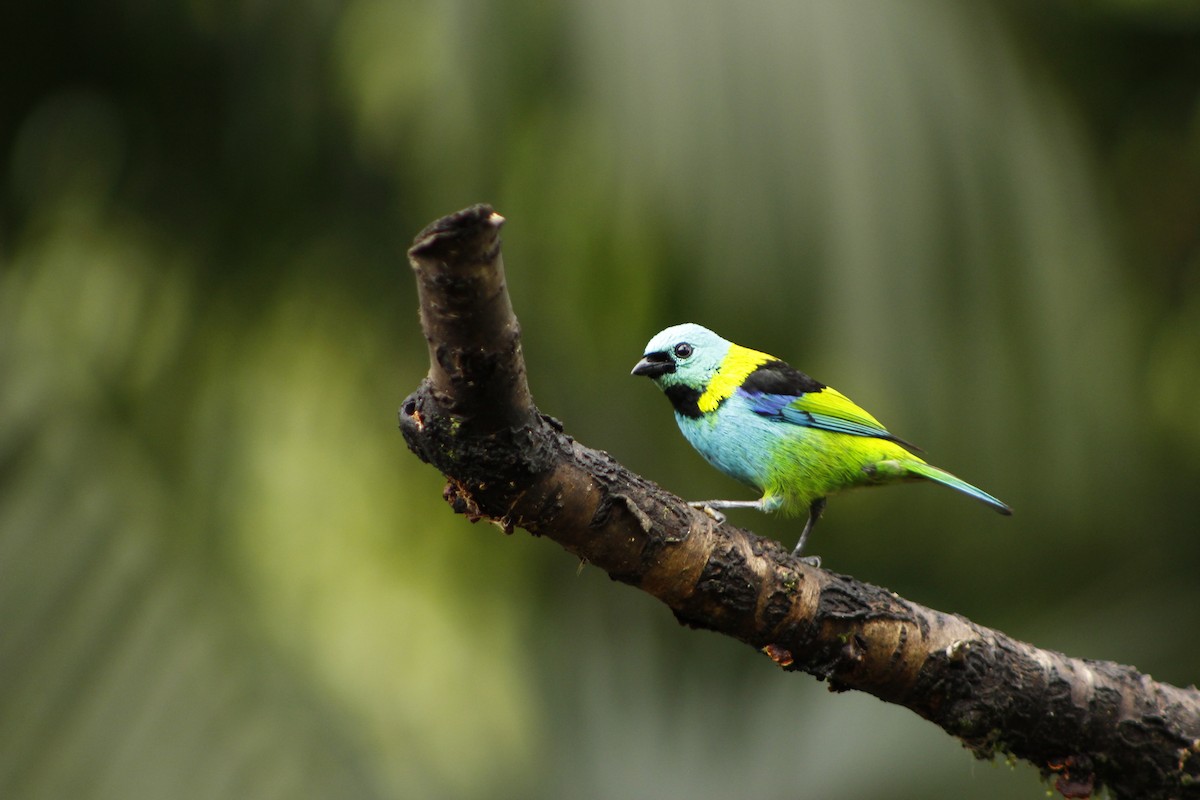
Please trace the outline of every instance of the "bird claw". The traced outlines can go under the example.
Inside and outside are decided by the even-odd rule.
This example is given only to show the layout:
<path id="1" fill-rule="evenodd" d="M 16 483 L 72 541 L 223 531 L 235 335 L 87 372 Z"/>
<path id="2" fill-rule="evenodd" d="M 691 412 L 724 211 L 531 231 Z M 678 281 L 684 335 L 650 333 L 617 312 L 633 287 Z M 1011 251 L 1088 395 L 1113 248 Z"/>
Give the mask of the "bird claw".
<path id="1" fill-rule="evenodd" d="M 703 511 L 709 517 L 715 521 L 719 525 L 723 524 L 726 520 L 726 516 L 722 513 L 703 501 L 688 502 L 689 506 Z"/>
<path id="2" fill-rule="evenodd" d="M 798 560 L 805 564 L 814 568 L 820 568 L 822 561 L 819 556 L 809 555 L 811 556 L 797 556 Z"/>

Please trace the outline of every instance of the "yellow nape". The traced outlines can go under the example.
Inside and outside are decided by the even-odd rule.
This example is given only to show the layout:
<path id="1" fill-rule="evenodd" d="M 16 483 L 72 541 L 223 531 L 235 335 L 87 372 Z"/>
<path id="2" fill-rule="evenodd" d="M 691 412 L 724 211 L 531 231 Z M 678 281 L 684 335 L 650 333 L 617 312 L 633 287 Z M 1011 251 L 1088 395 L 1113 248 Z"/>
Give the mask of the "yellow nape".
<path id="1" fill-rule="evenodd" d="M 701 413 L 708 413 L 717 409 L 721 402 L 730 396 L 756 368 L 770 361 L 776 360 L 773 356 L 735 344 L 731 344 L 728 352 L 719 367 L 718 371 L 710 381 L 706 390 L 696 402 Z"/>

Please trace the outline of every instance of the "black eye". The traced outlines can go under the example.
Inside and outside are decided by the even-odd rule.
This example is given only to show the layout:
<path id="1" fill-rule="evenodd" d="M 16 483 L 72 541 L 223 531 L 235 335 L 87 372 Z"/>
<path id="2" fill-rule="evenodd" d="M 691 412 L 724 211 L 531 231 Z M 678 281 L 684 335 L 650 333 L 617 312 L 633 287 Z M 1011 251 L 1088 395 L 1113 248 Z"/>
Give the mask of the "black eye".
<path id="1" fill-rule="evenodd" d="M 680 343 L 675 346 L 674 353 L 679 359 L 685 359 L 691 356 L 693 352 L 693 347 L 687 343 Z"/>

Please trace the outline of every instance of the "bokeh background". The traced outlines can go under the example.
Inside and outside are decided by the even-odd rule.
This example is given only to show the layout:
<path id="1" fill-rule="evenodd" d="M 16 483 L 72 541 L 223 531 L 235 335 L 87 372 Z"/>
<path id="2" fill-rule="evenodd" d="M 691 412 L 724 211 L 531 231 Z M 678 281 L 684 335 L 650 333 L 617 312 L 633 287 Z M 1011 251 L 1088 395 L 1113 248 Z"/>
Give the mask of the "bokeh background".
<path id="1" fill-rule="evenodd" d="M 603 2 L 52 0 L 2 4 L 0 30 L 0 796 L 7 798 L 818 798 L 1042 797 L 1046 789 L 1030 766 L 981 762 L 915 714 L 778 669 L 740 643 L 679 627 L 665 608 L 539 539 L 469 524 L 440 501 L 441 477 L 407 453 L 394 412 L 428 367 L 404 249 L 431 219 L 484 200 L 504 214 L 507 267 L 536 401 L 580 439 L 688 498 L 753 495 L 705 466 L 678 435 L 665 400 L 627 372 L 657 329 L 690 320 L 785 358 L 855 398 L 936 461 L 1014 505 L 1007 520 L 936 487 L 904 487 L 837 498 L 813 540 L 828 566 L 1049 648 L 1125 662 L 1181 686 L 1200 677 L 1200 10 L 1188 0 L 873 1 Z M 738 511 L 733 521 L 792 542 L 799 524 Z"/>

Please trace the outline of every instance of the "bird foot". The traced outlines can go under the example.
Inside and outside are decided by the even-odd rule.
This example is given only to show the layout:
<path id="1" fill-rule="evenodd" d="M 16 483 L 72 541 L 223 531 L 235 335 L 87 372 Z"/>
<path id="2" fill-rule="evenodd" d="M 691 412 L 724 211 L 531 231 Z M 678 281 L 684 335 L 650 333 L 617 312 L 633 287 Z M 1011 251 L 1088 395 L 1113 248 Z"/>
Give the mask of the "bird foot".
<path id="1" fill-rule="evenodd" d="M 820 568 L 822 561 L 819 556 L 809 555 L 811 556 L 797 556 L 798 560 L 807 565 L 816 568 Z"/>
<path id="2" fill-rule="evenodd" d="M 726 520 L 726 516 L 721 512 L 717 510 L 707 503 L 703 501 L 688 502 L 688 506 L 702 510 L 706 515 L 715 521 L 718 525 L 723 524 Z"/>

